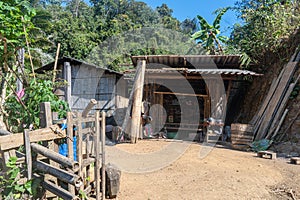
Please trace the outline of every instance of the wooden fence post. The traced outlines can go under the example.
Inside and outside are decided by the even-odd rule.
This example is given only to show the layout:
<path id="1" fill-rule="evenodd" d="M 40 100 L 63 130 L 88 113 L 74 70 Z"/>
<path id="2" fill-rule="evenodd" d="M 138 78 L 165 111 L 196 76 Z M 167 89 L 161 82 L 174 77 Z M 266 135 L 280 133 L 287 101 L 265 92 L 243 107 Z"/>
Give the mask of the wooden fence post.
<path id="1" fill-rule="evenodd" d="M 72 160 L 76 159 L 74 158 L 73 143 L 73 117 L 71 112 L 67 112 L 67 139 L 68 153 L 68 157 Z M 73 185 L 69 184 L 68 185 L 68 191 L 73 194 L 75 193 L 75 187 Z M 79 167 L 81 167 L 80 164 Z"/>
<path id="2" fill-rule="evenodd" d="M 100 121 L 99 112 L 98 110 L 95 114 L 95 136 L 94 140 L 95 156 L 95 172 L 96 190 L 96 199 L 99 200 L 100 200 L 100 179 L 101 181 L 100 174 L 100 144 L 99 146 L 100 140 Z"/>
<path id="3" fill-rule="evenodd" d="M 45 128 L 51 126 L 52 124 L 52 118 L 51 107 L 50 102 L 42 102 L 44 103 L 40 103 L 40 126 L 41 128 Z"/>
<path id="4" fill-rule="evenodd" d="M 27 129 L 25 129 L 23 133 L 24 143 L 25 148 L 26 152 L 26 158 L 27 172 L 27 176 L 28 180 L 31 180 L 32 178 L 32 159 L 31 150 L 29 134 L 29 130 Z"/>
<path id="5" fill-rule="evenodd" d="M 102 198 L 103 200 L 105 199 L 106 177 L 105 170 L 106 172 L 105 165 L 105 143 L 106 133 L 105 135 L 106 129 L 106 113 L 104 112 L 102 112 L 101 119 L 101 145 L 102 151 L 101 149 L 102 157 L 102 169 L 101 174 L 102 190 Z"/>

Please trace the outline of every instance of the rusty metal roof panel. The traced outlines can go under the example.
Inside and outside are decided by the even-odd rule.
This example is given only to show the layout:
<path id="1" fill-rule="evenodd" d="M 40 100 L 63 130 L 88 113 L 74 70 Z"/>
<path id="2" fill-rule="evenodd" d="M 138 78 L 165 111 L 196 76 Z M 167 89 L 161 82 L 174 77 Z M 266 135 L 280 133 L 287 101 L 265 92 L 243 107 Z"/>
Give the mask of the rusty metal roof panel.
<path id="1" fill-rule="evenodd" d="M 234 76 L 239 75 L 243 76 L 244 75 L 259 76 L 263 75 L 250 71 L 246 70 L 232 69 L 196 69 L 178 68 L 174 69 L 170 68 L 164 68 L 160 69 L 146 69 L 146 73 L 163 73 L 167 74 L 184 73 L 190 74 L 209 75 L 229 75 Z"/>
<path id="2" fill-rule="evenodd" d="M 131 58 L 134 65 L 135 67 L 137 64 L 138 60 L 146 60 L 147 63 L 153 63 L 165 65 L 171 67 L 178 67 L 197 68 L 201 67 L 202 68 L 211 68 L 216 66 L 220 68 L 239 68 L 240 64 L 240 55 L 150 55 L 146 56 L 132 56 Z"/>
<path id="3" fill-rule="evenodd" d="M 246 70 L 232 69 L 189 69 L 188 68 L 187 73 L 200 74 L 212 74 L 229 75 L 247 75 L 256 76 L 260 76 L 263 74 L 259 74 L 251 71 Z"/>

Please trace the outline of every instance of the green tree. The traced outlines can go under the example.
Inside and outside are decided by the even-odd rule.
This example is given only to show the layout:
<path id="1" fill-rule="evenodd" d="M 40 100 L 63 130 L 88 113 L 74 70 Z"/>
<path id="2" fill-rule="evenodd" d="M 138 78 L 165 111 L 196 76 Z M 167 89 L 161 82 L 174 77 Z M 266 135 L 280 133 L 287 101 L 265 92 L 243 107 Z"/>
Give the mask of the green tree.
<path id="1" fill-rule="evenodd" d="M 7 129 L 7 127 L 4 122 L 4 116 L 8 116 L 7 112 L 3 106 L 6 100 L 7 96 L 7 91 L 10 92 L 12 91 L 7 89 L 14 77 L 14 75 L 17 75 L 16 70 L 17 69 L 16 62 L 16 51 L 25 45 L 24 38 L 25 35 L 24 30 L 24 26 L 29 30 L 33 27 L 31 22 L 31 18 L 35 15 L 35 11 L 30 5 L 28 1 L 14 0 L 5 0 L 0 2 L 0 50 L 1 84 L 0 109 L 1 114 L 0 117 L 0 128 Z"/>
<path id="2" fill-rule="evenodd" d="M 246 54 L 252 59 L 252 62 L 258 63 L 263 66 L 267 66 L 276 58 L 280 58 L 280 60 L 284 60 L 288 56 L 290 48 L 286 48 L 284 45 L 290 37 L 299 28 L 300 18 L 300 10 L 299 1 L 257 0 L 252 1 L 244 0 L 236 3 L 234 10 L 238 13 L 239 18 L 244 22 L 241 24 L 236 24 L 231 35 L 231 40 L 230 45 L 239 52 Z"/>
<path id="3" fill-rule="evenodd" d="M 173 10 L 168 7 L 167 4 L 163 3 L 162 5 L 157 7 L 156 10 L 162 18 L 165 17 L 171 17 L 173 12 Z"/>
<path id="4" fill-rule="evenodd" d="M 176 18 L 172 17 L 173 11 L 173 10 L 169 8 L 166 4 L 162 4 L 162 5 L 157 7 L 156 10 L 160 17 L 160 21 L 162 25 L 166 28 L 174 30 L 180 30 L 180 23 Z"/>
<path id="5" fill-rule="evenodd" d="M 180 27 L 183 33 L 190 34 L 192 34 L 196 32 L 197 30 L 197 19 L 195 18 L 193 19 L 186 19 L 180 23 Z"/>
<path id="6" fill-rule="evenodd" d="M 228 8 L 224 8 L 224 9 L 219 10 L 218 14 L 214 20 L 212 25 L 207 22 L 202 16 L 198 15 L 197 17 L 199 21 L 200 29 L 200 30 L 195 33 L 191 36 L 193 40 L 195 40 L 200 44 L 207 50 L 208 54 L 214 54 L 218 53 L 223 54 L 223 50 L 221 46 L 221 42 L 225 42 L 227 38 L 228 37 L 222 36 L 220 34 L 220 23 L 223 15 L 227 12 Z"/>

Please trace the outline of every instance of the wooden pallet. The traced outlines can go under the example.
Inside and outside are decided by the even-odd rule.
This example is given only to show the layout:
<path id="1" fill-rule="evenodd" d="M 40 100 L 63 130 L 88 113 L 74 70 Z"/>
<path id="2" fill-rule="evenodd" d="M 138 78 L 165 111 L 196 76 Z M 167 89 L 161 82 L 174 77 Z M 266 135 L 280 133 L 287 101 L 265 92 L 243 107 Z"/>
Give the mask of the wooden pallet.
<path id="1" fill-rule="evenodd" d="M 300 165 L 300 157 L 291 157 L 290 161 L 292 165 L 293 164 Z"/>
<path id="2" fill-rule="evenodd" d="M 265 151 L 259 151 L 257 154 L 258 157 L 263 158 L 276 159 L 277 156 L 275 152 Z"/>

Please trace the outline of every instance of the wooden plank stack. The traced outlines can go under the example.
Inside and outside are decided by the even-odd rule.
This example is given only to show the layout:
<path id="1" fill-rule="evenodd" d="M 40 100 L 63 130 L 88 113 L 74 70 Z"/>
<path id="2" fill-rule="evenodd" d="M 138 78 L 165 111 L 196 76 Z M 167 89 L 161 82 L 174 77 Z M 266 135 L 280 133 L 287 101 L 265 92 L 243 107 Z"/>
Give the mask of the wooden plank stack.
<path id="1" fill-rule="evenodd" d="M 274 139 L 277 134 L 280 127 L 284 119 L 287 114 L 286 107 L 290 96 L 295 86 L 299 80 L 299 74 L 297 79 L 292 83 L 293 78 L 299 66 L 300 56 L 299 48 L 297 49 L 294 54 L 291 58 L 289 62 L 285 65 L 278 77 L 274 79 L 269 91 L 261 107 L 258 112 L 254 117 L 251 122 L 254 126 L 254 132 L 255 140 L 268 139 Z"/>
<path id="2" fill-rule="evenodd" d="M 231 137 L 232 145 L 249 145 L 252 143 L 253 139 L 253 126 L 248 124 L 240 124 L 236 123 L 231 125 Z"/>

